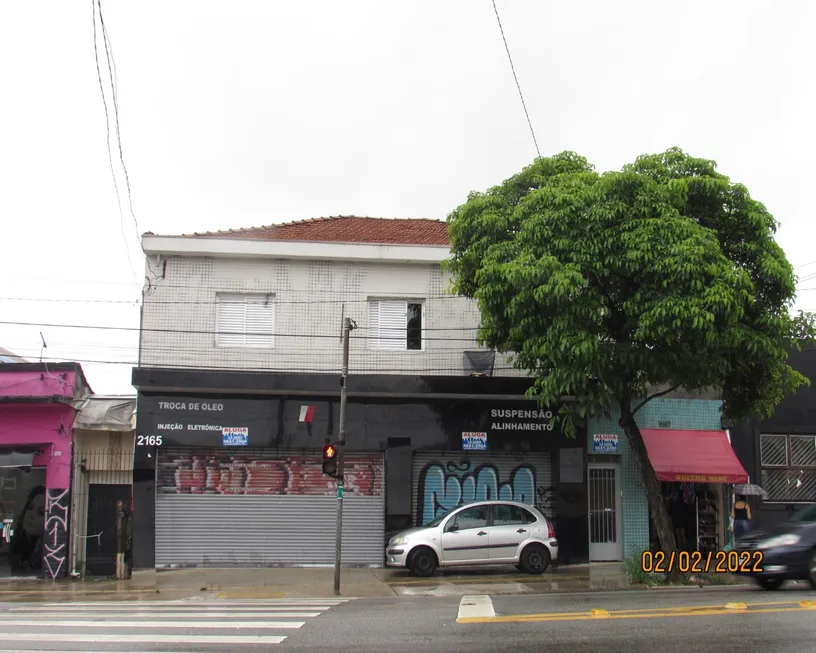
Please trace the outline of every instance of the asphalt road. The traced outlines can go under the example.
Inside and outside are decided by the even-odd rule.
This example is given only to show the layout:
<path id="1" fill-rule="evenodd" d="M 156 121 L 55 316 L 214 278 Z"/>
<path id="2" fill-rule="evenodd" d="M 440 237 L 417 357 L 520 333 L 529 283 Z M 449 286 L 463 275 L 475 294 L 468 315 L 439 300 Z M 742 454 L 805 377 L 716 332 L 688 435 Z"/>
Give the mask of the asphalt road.
<path id="1" fill-rule="evenodd" d="M 720 590 L 662 590 L 514 596 L 428 597 L 339 601 L 326 599 L 96 603 L 21 603 L 0 605 L 0 653 L 15 651 L 88 651 L 203 653 L 255 653 L 291 650 L 313 653 L 405 653 L 463 651 L 470 653 L 595 653 L 600 650 L 611 653 L 797 653 L 811 651 L 816 640 L 816 592 L 801 586 L 774 592 L 762 592 L 747 588 Z"/>

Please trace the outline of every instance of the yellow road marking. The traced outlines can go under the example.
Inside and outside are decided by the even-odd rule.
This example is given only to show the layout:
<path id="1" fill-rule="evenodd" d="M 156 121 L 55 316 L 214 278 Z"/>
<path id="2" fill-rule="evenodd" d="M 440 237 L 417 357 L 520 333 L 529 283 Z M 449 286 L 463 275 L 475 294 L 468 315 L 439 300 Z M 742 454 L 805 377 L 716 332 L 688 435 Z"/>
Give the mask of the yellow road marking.
<path id="1" fill-rule="evenodd" d="M 678 606 L 653 607 L 633 609 L 613 610 L 612 614 L 645 614 L 659 612 L 683 612 L 705 610 L 720 610 L 725 608 L 720 604 L 714 605 Z M 542 618 L 572 616 L 585 616 L 589 613 L 586 611 L 570 612 L 535 613 L 523 615 L 516 615 L 531 618 Z M 806 607 L 794 601 L 776 601 L 772 602 L 759 602 L 750 604 L 750 607 L 785 606 L 795 606 Z"/>
<path id="2" fill-rule="evenodd" d="M 588 612 L 571 612 L 498 616 L 490 618 L 468 618 L 458 619 L 457 623 L 467 624 L 472 623 L 544 622 L 549 621 L 573 621 L 605 619 L 666 618 L 673 617 L 733 615 L 735 610 L 720 606 L 700 606 L 696 607 L 653 608 L 634 610 L 625 610 L 610 612 L 599 609 L 592 610 Z M 776 607 L 747 610 L 744 612 L 765 613 L 802 611 L 816 608 L 802 605 L 809 602 L 779 602 L 764 604 L 752 604 L 753 606 L 766 605 L 787 605 L 796 607 Z"/>
<path id="3" fill-rule="evenodd" d="M 748 606 L 744 603 L 740 602 L 725 603 L 725 609 L 736 610 L 747 610 Z"/>

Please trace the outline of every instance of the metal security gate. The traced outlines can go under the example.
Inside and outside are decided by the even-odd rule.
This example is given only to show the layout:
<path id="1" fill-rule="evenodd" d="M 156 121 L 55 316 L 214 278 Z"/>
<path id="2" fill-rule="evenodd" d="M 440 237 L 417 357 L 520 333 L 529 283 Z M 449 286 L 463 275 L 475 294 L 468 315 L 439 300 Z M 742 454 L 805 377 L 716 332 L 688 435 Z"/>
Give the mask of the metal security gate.
<path id="1" fill-rule="evenodd" d="M 253 450 L 235 451 L 196 449 L 160 449 L 157 472 L 156 520 L 156 567 L 190 566 L 201 567 L 330 565 L 334 563 L 336 496 L 336 482 L 322 473 L 320 451 L 287 451 Z M 384 525 L 384 463 L 382 454 L 351 454 L 346 455 L 342 563 L 349 566 L 381 566 L 383 559 Z"/>
<path id="2" fill-rule="evenodd" d="M 589 550 L 590 561 L 622 561 L 622 550 L 619 465 L 613 464 L 589 464 L 588 471 L 589 531 L 590 535 Z"/>
<path id="3" fill-rule="evenodd" d="M 512 500 L 534 505 L 555 524 L 555 489 L 553 485 L 550 453 L 518 454 L 460 451 L 456 452 L 416 452 L 413 461 L 413 518 L 415 524 L 420 525 L 431 521 L 438 515 L 463 503 L 476 500 L 495 499 Z"/>

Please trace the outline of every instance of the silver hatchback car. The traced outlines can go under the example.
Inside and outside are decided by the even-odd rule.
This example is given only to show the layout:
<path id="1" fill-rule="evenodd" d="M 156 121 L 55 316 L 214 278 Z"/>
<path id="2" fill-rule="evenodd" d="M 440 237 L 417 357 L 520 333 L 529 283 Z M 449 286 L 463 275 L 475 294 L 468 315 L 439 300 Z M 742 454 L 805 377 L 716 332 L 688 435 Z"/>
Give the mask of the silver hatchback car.
<path id="1" fill-rule="evenodd" d="M 426 577 L 433 575 L 438 568 L 496 565 L 513 565 L 527 574 L 542 574 L 558 556 L 558 545 L 553 526 L 541 512 L 527 504 L 509 501 L 480 501 L 462 505 L 438 517 L 427 525 L 403 531 L 391 538 L 386 548 L 386 566 L 408 568 L 415 576 Z"/>

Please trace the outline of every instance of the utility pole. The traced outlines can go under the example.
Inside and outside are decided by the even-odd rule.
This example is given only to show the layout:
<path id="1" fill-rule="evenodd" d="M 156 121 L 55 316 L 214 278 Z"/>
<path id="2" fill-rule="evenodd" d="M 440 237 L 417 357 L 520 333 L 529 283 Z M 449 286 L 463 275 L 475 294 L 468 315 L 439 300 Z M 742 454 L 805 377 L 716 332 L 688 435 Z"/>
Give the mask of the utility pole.
<path id="1" fill-rule="evenodd" d="M 344 466 L 346 434 L 347 381 L 348 377 L 350 342 L 350 331 L 357 327 L 353 320 L 347 317 L 343 321 L 343 352 L 341 380 L 339 427 L 339 435 L 337 443 L 337 500 L 336 523 L 335 558 L 334 581 L 334 594 L 340 596 L 340 581 L 342 542 L 342 520 L 344 481 Z"/>

